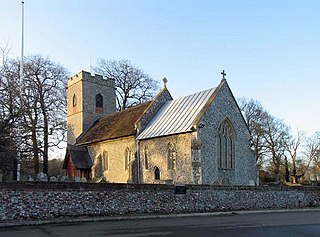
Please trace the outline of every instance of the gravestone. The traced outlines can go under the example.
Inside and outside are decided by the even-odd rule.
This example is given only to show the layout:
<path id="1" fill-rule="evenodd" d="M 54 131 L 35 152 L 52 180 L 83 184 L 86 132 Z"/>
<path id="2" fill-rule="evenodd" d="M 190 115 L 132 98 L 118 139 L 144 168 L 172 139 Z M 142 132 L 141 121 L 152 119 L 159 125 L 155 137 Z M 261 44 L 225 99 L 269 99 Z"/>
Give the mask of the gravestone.
<path id="1" fill-rule="evenodd" d="M 63 181 L 66 182 L 75 182 L 75 178 L 69 177 L 68 177 Z"/>
<path id="2" fill-rule="evenodd" d="M 213 181 L 211 185 L 215 186 L 219 186 L 220 185 L 218 181 Z"/>
<path id="3" fill-rule="evenodd" d="M 38 173 L 36 179 L 38 181 L 48 181 L 48 179 L 47 174 L 42 173 Z"/>
<path id="4" fill-rule="evenodd" d="M 66 176 L 61 176 L 61 177 L 60 181 L 63 182 L 64 182 L 69 178 Z"/>
<path id="5" fill-rule="evenodd" d="M 220 181 L 220 185 L 223 186 L 230 186 L 230 182 L 229 182 L 228 178 L 224 178 Z"/>
<path id="6" fill-rule="evenodd" d="M 51 176 L 49 180 L 51 182 L 58 182 L 58 181 L 57 177 L 53 176 Z"/>

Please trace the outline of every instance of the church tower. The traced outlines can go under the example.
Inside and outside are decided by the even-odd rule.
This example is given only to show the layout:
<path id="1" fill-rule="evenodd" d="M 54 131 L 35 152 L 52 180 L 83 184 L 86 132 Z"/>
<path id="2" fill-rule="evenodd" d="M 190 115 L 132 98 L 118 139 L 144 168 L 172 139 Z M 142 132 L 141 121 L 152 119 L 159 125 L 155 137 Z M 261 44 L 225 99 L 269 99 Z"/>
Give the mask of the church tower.
<path id="1" fill-rule="evenodd" d="M 76 138 L 88 129 L 99 116 L 111 114 L 116 111 L 115 81 L 111 79 L 105 79 L 100 75 L 92 75 L 88 72 L 82 71 L 70 78 L 69 77 L 67 88 L 67 142 L 70 144 L 75 144 Z"/>

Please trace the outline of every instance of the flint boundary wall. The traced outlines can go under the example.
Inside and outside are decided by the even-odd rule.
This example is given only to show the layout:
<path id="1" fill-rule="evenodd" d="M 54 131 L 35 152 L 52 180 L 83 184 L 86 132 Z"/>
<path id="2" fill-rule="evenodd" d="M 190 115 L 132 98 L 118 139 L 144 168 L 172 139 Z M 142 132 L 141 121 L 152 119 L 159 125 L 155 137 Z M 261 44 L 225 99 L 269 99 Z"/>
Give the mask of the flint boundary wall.
<path id="1" fill-rule="evenodd" d="M 246 187 L 242 186 L 230 187 L 224 187 L 205 185 L 194 185 L 186 186 L 187 189 L 186 194 L 175 194 L 175 185 L 150 185 L 94 183 L 32 182 L 17 182 L 15 183 L 0 183 L 0 222 L 7 222 L 31 220 L 50 220 L 62 218 L 77 217 L 89 217 L 135 215 L 145 215 L 183 213 L 191 213 L 246 210 L 273 209 L 311 207 L 320 207 L 320 187 Z"/>

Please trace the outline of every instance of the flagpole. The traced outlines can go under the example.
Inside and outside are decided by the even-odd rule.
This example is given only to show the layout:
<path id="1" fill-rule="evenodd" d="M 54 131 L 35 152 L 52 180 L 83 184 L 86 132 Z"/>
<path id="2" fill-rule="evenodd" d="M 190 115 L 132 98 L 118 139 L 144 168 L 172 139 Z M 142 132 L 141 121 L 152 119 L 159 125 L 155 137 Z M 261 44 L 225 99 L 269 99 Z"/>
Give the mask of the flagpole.
<path id="1" fill-rule="evenodd" d="M 22 4 L 21 7 L 21 53 L 20 72 L 20 86 L 19 84 L 20 92 L 20 109 L 23 109 L 23 100 L 22 93 L 23 95 L 24 76 L 24 70 L 23 72 L 24 66 L 24 1 L 22 1 L 21 4 Z M 19 138 L 18 138 L 20 142 L 19 143 L 19 147 L 17 165 L 17 181 L 20 181 L 20 177 L 21 169 L 20 171 L 21 153 L 21 149 L 22 137 L 21 139 L 22 131 L 22 120 L 20 120 L 20 122 L 18 125 L 18 134 Z"/>
<path id="2" fill-rule="evenodd" d="M 20 68 L 20 86 L 23 85 L 23 73 L 24 57 L 24 1 L 22 1 L 21 16 L 21 28 L 22 26 L 21 31 L 21 64 L 22 66 Z"/>

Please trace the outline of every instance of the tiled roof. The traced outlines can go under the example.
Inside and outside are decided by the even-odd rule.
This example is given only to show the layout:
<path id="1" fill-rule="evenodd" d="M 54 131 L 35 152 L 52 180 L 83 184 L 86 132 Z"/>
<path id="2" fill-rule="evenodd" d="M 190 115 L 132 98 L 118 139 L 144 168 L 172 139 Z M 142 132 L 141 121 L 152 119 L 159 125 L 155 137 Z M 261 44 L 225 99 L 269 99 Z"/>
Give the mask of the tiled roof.
<path id="1" fill-rule="evenodd" d="M 215 91 L 215 88 L 213 88 L 194 94 L 177 99 L 166 102 L 158 112 L 149 123 L 141 134 L 136 139 L 144 139 L 187 132 L 192 131 L 191 129 L 195 120 L 208 101 Z"/>
<path id="2" fill-rule="evenodd" d="M 67 159 L 69 154 L 71 158 L 74 165 L 76 169 L 90 169 L 92 166 L 93 165 L 92 160 L 90 156 L 86 147 L 79 146 L 68 144 L 67 147 L 66 157 L 64 163 L 63 168 L 66 169 L 67 167 Z"/>
<path id="3" fill-rule="evenodd" d="M 77 140 L 77 144 L 85 144 L 97 142 L 112 139 L 124 137 L 136 134 L 135 124 L 139 118 L 140 118 L 151 102 L 151 101 L 117 112 L 107 116 L 103 117 L 90 128 Z"/>

